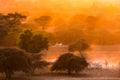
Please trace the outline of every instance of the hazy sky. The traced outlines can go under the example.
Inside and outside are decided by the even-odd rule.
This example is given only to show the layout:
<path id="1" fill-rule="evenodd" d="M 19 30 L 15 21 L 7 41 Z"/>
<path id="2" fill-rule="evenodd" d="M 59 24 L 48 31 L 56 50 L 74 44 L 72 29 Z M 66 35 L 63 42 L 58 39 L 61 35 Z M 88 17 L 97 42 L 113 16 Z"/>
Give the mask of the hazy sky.
<path id="1" fill-rule="evenodd" d="M 56 16 L 68 16 L 73 15 L 79 13 L 90 13 L 88 14 L 102 13 L 111 14 L 120 12 L 120 6 L 119 8 L 120 2 L 119 0 L 0 0 L 0 12 L 11 12 L 15 11 L 17 12 L 21 12 L 28 15 L 33 16 L 37 16 L 43 14 L 48 14 Z"/>

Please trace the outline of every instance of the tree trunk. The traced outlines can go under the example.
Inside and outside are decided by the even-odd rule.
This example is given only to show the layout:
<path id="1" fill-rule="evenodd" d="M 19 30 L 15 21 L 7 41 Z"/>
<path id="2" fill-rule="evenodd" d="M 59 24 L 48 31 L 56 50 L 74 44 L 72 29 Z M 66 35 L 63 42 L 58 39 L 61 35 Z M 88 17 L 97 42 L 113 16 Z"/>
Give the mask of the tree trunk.
<path id="1" fill-rule="evenodd" d="M 71 70 L 68 69 L 68 75 L 71 75 L 72 74 Z"/>
<path id="2" fill-rule="evenodd" d="M 10 71 L 7 71 L 5 72 L 6 78 L 8 80 L 12 78 L 11 75 L 12 75 Z"/>
<path id="3" fill-rule="evenodd" d="M 81 57 L 84 58 L 85 57 L 83 51 L 80 50 L 79 52 Z"/>
<path id="4" fill-rule="evenodd" d="M 35 74 L 35 68 L 32 69 L 32 74 Z"/>

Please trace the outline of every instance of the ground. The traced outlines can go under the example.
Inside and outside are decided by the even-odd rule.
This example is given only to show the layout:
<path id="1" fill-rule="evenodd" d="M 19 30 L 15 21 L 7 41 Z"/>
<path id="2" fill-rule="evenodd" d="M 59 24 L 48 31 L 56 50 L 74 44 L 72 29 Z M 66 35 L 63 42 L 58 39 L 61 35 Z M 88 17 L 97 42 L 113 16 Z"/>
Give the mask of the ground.
<path id="1" fill-rule="evenodd" d="M 91 70 L 85 70 L 78 74 L 70 75 L 65 74 L 67 73 L 57 73 L 53 72 L 55 73 L 48 72 L 46 73 L 47 70 L 43 72 L 42 70 L 36 70 L 36 73 L 33 75 L 32 76 L 21 72 L 14 73 L 16 74 L 14 75 L 12 80 L 120 80 L 120 75 L 119 70 L 114 70 L 100 69 L 93 69 Z M 1 76 L 0 80 L 3 80 L 3 76 L 4 77 L 2 73 Z"/>

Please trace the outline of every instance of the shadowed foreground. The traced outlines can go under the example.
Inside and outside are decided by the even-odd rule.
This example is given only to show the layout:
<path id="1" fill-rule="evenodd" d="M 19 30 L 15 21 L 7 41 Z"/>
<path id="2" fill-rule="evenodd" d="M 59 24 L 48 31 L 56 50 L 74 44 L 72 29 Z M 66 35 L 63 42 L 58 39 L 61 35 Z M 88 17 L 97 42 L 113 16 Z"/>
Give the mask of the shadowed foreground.
<path id="1" fill-rule="evenodd" d="M 38 70 L 35 72 L 37 73 L 31 76 L 21 72 L 17 73 L 15 74 L 17 75 L 14 75 L 12 80 L 120 80 L 119 71 L 117 70 L 110 70 L 98 69 L 95 69 L 91 70 L 86 70 L 82 72 L 83 73 L 69 75 L 65 73 L 58 73 L 54 72 L 56 73 L 44 72 L 40 72 L 43 70 Z M 1 75 L 2 77 L 0 77 L 0 80 L 3 80 L 3 77 L 4 77 L 2 73 Z"/>

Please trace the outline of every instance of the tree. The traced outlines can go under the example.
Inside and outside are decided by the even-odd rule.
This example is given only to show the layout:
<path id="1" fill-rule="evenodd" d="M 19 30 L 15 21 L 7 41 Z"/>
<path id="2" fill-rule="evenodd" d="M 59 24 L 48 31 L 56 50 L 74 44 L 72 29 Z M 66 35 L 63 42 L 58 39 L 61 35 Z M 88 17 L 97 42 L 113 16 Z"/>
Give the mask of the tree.
<path id="1" fill-rule="evenodd" d="M 42 16 L 34 20 L 38 23 L 40 23 L 38 24 L 42 27 L 43 31 L 45 28 L 51 20 L 51 17 L 49 16 Z"/>
<path id="2" fill-rule="evenodd" d="M 35 72 L 35 69 L 39 68 L 43 68 L 49 65 L 50 64 L 46 61 L 44 60 L 40 60 L 38 61 L 34 61 L 33 64 L 33 72 Z"/>
<path id="3" fill-rule="evenodd" d="M 51 71 L 67 71 L 69 75 L 70 74 L 73 72 L 78 72 L 82 70 L 88 66 L 88 64 L 85 58 L 76 56 L 71 53 L 66 53 L 62 55 L 58 58 L 58 59 L 53 65 L 51 69 Z"/>
<path id="4" fill-rule="evenodd" d="M 29 30 L 26 30 L 20 35 L 18 45 L 19 47 L 27 52 L 34 53 L 38 53 L 43 50 L 46 49 L 48 49 L 49 45 L 48 42 L 49 44 L 48 40 L 48 39 L 49 38 L 45 37 L 46 36 L 41 33 L 37 34 L 33 34 L 33 32 Z"/>
<path id="5" fill-rule="evenodd" d="M 41 58 L 42 56 L 42 54 L 38 52 L 42 52 L 41 51 L 46 49 L 47 50 L 49 46 L 49 42 L 47 37 L 43 34 L 41 33 L 35 34 L 31 31 L 30 30 L 26 30 L 20 35 L 18 45 L 19 47 L 27 52 L 31 53 L 32 58 L 33 70 L 34 73 L 35 68 L 38 68 L 39 67 L 40 68 L 41 68 L 40 65 L 43 66 L 45 65 L 41 63 L 40 64 L 39 60 L 43 59 Z M 37 67 L 36 67 L 36 63 L 37 65 L 38 67 Z M 37 63 L 39 62 L 39 64 Z"/>
<path id="6" fill-rule="evenodd" d="M 74 16 L 73 18 L 71 18 L 69 22 L 67 22 L 64 20 L 59 19 L 59 20 L 54 23 L 58 23 L 54 26 L 56 26 L 54 30 L 54 37 L 53 35 L 56 44 L 58 42 L 65 44 L 65 45 L 69 45 L 76 40 L 80 38 L 85 38 L 85 31 L 86 27 L 84 21 L 84 16 L 86 15 L 78 15 Z"/>
<path id="7" fill-rule="evenodd" d="M 85 40 L 83 39 L 79 39 L 79 40 L 70 45 L 69 46 L 69 51 L 79 51 L 82 55 L 82 51 L 84 51 L 89 48 L 89 46 Z"/>
<path id="8" fill-rule="evenodd" d="M 3 38 L 1 39 L 0 40 L 0 44 L 3 46 L 7 46 L 12 45 L 12 46 L 16 44 L 17 36 L 20 34 L 21 30 L 21 25 L 24 23 L 22 22 L 26 20 L 26 16 L 23 15 L 19 13 L 8 13 L 7 15 L 1 14 L 0 15 L 0 38 Z"/>
<path id="9" fill-rule="evenodd" d="M 1 48 L 0 51 L 0 72 L 5 73 L 6 77 L 6 78 L 10 79 L 12 74 L 17 71 L 22 71 L 27 72 L 31 70 L 31 62 L 30 57 L 26 54 L 25 53 L 25 52 L 19 49 L 15 48 Z"/>
<path id="10" fill-rule="evenodd" d="M 22 23 L 26 18 L 27 17 L 18 13 L 9 13 L 6 15 L 0 14 L 0 24 L 1 30 L 8 32 L 8 33 L 14 30 L 16 30 L 16 27 L 19 27 L 17 26 L 22 24 Z"/>

